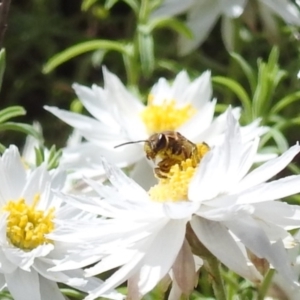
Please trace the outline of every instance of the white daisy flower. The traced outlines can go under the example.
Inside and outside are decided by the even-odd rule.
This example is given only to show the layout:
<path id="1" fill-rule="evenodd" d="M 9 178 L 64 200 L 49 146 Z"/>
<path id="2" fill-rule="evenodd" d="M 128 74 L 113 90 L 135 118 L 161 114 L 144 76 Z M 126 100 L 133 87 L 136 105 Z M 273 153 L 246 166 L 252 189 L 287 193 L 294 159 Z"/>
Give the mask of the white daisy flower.
<path id="1" fill-rule="evenodd" d="M 185 71 L 179 72 L 171 86 L 163 77 L 153 87 L 148 98 L 148 104 L 145 105 L 128 91 L 117 77 L 103 68 L 105 88 L 94 85 L 90 88 L 75 84 L 73 86 L 80 100 L 92 116 L 90 117 L 52 107 L 44 107 L 59 118 L 76 129 L 88 141 L 72 149 L 67 150 L 81 156 L 89 167 L 99 168 L 101 161 L 100 155 L 107 157 L 109 161 L 123 168 L 135 164 L 131 176 L 147 188 L 156 182 L 150 170 L 150 165 L 145 157 L 142 144 L 135 144 L 113 149 L 117 145 L 127 142 L 147 139 L 151 134 L 167 130 L 176 130 L 195 142 L 205 141 L 211 145 L 218 143 L 222 140 L 226 124 L 226 119 L 224 114 L 214 119 L 216 100 L 211 100 L 212 92 L 210 77 L 210 72 L 205 72 L 199 77 L 191 82 Z M 266 128 L 258 127 L 259 122 L 255 122 L 243 129 L 245 140 L 266 131 Z"/>
<path id="2" fill-rule="evenodd" d="M 80 224 L 81 219 L 93 221 L 95 216 L 65 204 L 56 196 L 52 190 L 60 190 L 64 183 L 65 177 L 63 173 L 57 170 L 48 172 L 45 165 L 31 170 L 26 169 L 22 162 L 19 152 L 15 146 L 10 146 L 0 159 L 0 179 L 1 183 L 0 198 L 1 211 L 0 216 L 0 288 L 7 288 L 15 300 L 32 299 L 38 300 L 65 299 L 56 283 L 61 282 L 79 290 L 87 292 L 101 283 L 98 279 L 87 280 L 83 278 L 83 271 L 78 269 L 71 272 L 49 272 L 48 269 L 56 265 L 56 261 L 65 257 L 69 252 L 76 253 L 76 247 L 81 243 L 76 240 L 71 241 L 64 238 L 64 234 L 68 231 L 85 230 Z M 113 298 L 121 298 L 115 291 L 107 295 Z M 54 232 L 59 239 L 55 240 L 47 236 Z"/>
<path id="3" fill-rule="evenodd" d="M 107 186 L 88 180 L 100 198 L 64 195 L 66 200 L 81 209 L 101 215 L 110 219 L 102 220 L 93 237 L 86 237 L 86 246 L 80 254 L 90 260 L 89 264 L 101 260 L 85 272 L 89 276 L 120 267 L 105 283 L 90 293 L 86 299 L 90 300 L 128 280 L 128 298 L 137 299 L 155 287 L 159 281 L 169 274 L 173 279 L 178 293 L 189 294 L 193 289 L 195 277 L 195 262 L 188 242 L 187 224 L 190 224 L 195 234 L 205 247 L 225 265 L 238 274 L 255 282 L 261 281 L 261 276 L 250 261 L 246 253 L 246 248 L 259 257 L 267 259 L 290 284 L 295 281 L 287 261 L 284 245 L 284 239 L 292 237 L 287 230 L 300 227 L 300 207 L 286 204 L 275 200 L 300 192 L 300 176 L 291 176 L 265 183 L 284 168 L 300 150 L 300 145 L 292 147 L 282 155 L 249 172 L 254 160 L 258 145 L 258 138 L 244 144 L 241 137 L 241 129 L 230 110 L 227 117 L 227 127 L 226 136 L 222 144 L 209 149 L 206 144 L 197 145 L 197 159 L 201 162 L 195 166 L 193 159 L 189 158 L 173 165 L 163 178 L 147 192 L 121 171 L 104 160 L 103 165 L 112 186 Z M 55 271 L 74 268 L 72 255 L 53 268 Z M 77 267 L 83 267 L 85 263 L 79 262 Z"/>
<path id="4" fill-rule="evenodd" d="M 179 54 L 185 55 L 196 49 L 207 37 L 218 19 L 222 16 L 222 33 L 224 42 L 228 49 L 232 50 L 232 42 L 234 27 L 232 19 L 240 17 L 242 13 L 246 23 L 253 27 L 258 14 L 261 18 L 262 24 L 266 28 L 266 32 L 273 37 L 277 35 L 277 28 L 276 21 L 274 16 L 280 17 L 288 24 L 300 26 L 300 13 L 299 9 L 293 1 L 287 0 L 259 0 L 255 1 L 239 0 L 190 0 L 186 1 L 176 0 L 165 0 L 159 8 L 153 12 L 152 17 L 155 18 L 168 16 L 172 16 L 187 12 L 187 20 L 186 24 L 193 33 L 193 39 L 188 39 L 184 37 L 180 37 L 179 42 Z M 258 11 L 254 11 L 255 4 Z"/>
<path id="5" fill-rule="evenodd" d="M 285 280 L 284 279 L 280 274 L 275 274 L 273 280 L 273 284 L 270 288 L 268 294 L 272 297 L 269 299 L 283 299 L 296 300 L 300 299 L 300 288 L 298 287 L 287 285 Z M 294 237 L 297 243 L 295 247 L 293 248 L 288 250 L 288 252 L 289 260 L 295 273 L 297 274 L 298 282 L 300 279 L 300 231 L 298 231 L 296 235 Z"/>

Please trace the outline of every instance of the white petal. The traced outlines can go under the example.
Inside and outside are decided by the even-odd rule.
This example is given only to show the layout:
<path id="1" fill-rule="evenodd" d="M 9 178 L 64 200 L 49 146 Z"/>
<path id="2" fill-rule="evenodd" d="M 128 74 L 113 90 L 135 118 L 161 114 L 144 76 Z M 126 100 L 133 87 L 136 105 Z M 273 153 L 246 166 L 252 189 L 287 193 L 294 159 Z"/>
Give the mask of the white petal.
<path id="1" fill-rule="evenodd" d="M 191 103 L 193 107 L 194 107 L 198 110 L 201 110 L 203 106 L 205 106 L 207 102 L 209 102 L 212 96 L 211 71 L 206 71 L 189 85 L 187 89 L 183 90 L 184 93 L 182 97 L 181 104 L 185 103 L 186 104 Z"/>
<path id="2" fill-rule="evenodd" d="M 45 164 L 43 164 L 35 169 L 31 171 L 31 172 L 28 177 L 26 184 L 25 185 L 24 183 L 23 190 L 20 196 L 22 196 L 25 200 L 27 204 L 31 205 L 34 201 L 35 196 L 40 196 L 44 191 L 46 187 L 46 186 L 50 184 L 50 177 Z"/>
<path id="3" fill-rule="evenodd" d="M 22 189 L 26 181 L 26 173 L 25 168 L 23 164 L 18 150 L 15 146 L 11 145 L 4 153 L 1 158 L 0 165 L 0 180 L 1 184 L 0 199 L 2 205 L 6 205 L 6 201 L 13 200 L 18 200 L 21 195 Z"/>
<path id="4" fill-rule="evenodd" d="M 283 18 L 286 23 L 291 24 L 300 25 L 300 14 L 299 10 L 291 1 L 285 0 L 259 0 L 265 5 L 276 14 Z"/>
<path id="5" fill-rule="evenodd" d="M 169 16 L 173 16 L 184 12 L 191 7 L 195 1 L 193 0 L 184 0 L 186 1 L 178 0 L 167 0 L 163 1 L 162 5 L 157 8 L 151 15 L 151 18 L 155 18 Z"/>
<path id="6" fill-rule="evenodd" d="M 4 275 L 2 274 L 0 274 L 0 291 L 2 291 L 6 286 L 6 280 Z"/>
<path id="7" fill-rule="evenodd" d="M 146 190 L 148 190 L 157 183 L 157 180 L 154 175 L 153 169 L 150 165 L 149 161 L 144 157 L 138 162 L 134 165 L 133 169 L 130 173 L 130 177 L 142 187 Z"/>
<path id="8" fill-rule="evenodd" d="M 186 295 L 188 295 L 193 291 L 197 277 L 196 272 L 195 263 L 192 252 L 190 246 L 186 240 L 185 240 L 181 249 L 174 263 L 172 268 L 175 279 L 175 282 L 179 285 L 182 292 Z"/>
<path id="9" fill-rule="evenodd" d="M 190 219 L 193 213 L 195 213 L 199 207 L 199 203 L 197 203 L 186 201 L 181 201 L 176 203 L 170 202 L 166 202 L 162 204 L 166 216 L 171 219 L 181 219 L 185 218 Z"/>
<path id="10" fill-rule="evenodd" d="M 180 71 L 176 76 L 172 84 L 171 91 L 171 93 L 168 98 L 177 100 L 176 101 L 176 102 L 181 104 L 183 102 L 181 102 L 186 89 L 188 89 L 190 85 L 190 80 L 188 75 L 186 71 L 184 70 L 182 71 Z"/>
<path id="11" fill-rule="evenodd" d="M 179 52 L 181 55 L 185 55 L 189 53 L 195 49 L 203 42 L 208 35 L 221 13 L 221 8 L 219 4 L 219 0 L 212 0 L 208 1 L 197 1 L 188 15 L 187 25 L 191 30 L 193 34 L 193 39 L 188 39 L 182 36 L 180 37 L 179 42 Z"/>
<path id="12" fill-rule="evenodd" d="M 140 117 L 140 113 L 145 107 L 140 100 L 136 98 L 126 89 L 117 76 L 108 71 L 106 68 L 103 68 L 104 81 L 105 85 L 105 89 L 107 90 L 109 99 L 110 97 L 114 101 L 110 105 L 114 105 L 114 115 L 122 130 L 127 137 L 133 140 L 137 140 L 144 139 L 147 135 L 146 128 Z"/>
<path id="13" fill-rule="evenodd" d="M 79 274 L 80 276 L 81 277 L 76 277 L 73 275 L 69 276 L 69 274 L 62 272 L 49 272 L 48 269 L 54 265 L 51 261 L 46 261 L 46 259 L 44 260 L 38 260 L 35 262 L 34 269 L 45 278 L 52 281 L 57 282 L 61 282 L 73 287 L 78 288 L 80 288 L 86 285 L 87 280 L 83 277 L 83 273 Z M 76 272 L 74 270 L 73 274 Z"/>
<path id="14" fill-rule="evenodd" d="M 100 286 L 89 293 L 89 295 L 84 299 L 87 300 L 92 300 L 100 296 L 113 288 L 117 286 L 126 280 L 135 273 L 135 272 L 140 265 L 141 261 L 144 256 L 144 253 L 136 253 L 131 261 L 125 265 L 117 271 Z"/>
<path id="15" fill-rule="evenodd" d="M 0 251 L 0 269 L 1 273 L 11 273 L 16 270 L 17 266 L 18 267 L 15 263 L 8 260 L 2 250 L 1 248 Z"/>
<path id="16" fill-rule="evenodd" d="M 135 199 L 138 201 L 149 201 L 149 196 L 147 192 L 130 178 L 125 175 L 124 172 L 117 168 L 113 165 L 108 163 L 105 159 L 102 160 L 103 163 L 103 167 L 105 170 L 107 176 L 111 183 L 123 196 L 128 198 L 129 199 Z"/>
<path id="17" fill-rule="evenodd" d="M 227 51 L 229 52 L 234 51 L 235 47 L 235 42 L 236 42 L 235 38 L 235 34 L 236 30 L 235 27 L 235 23 L 232 19 L 225 16 L 223 16 L 221 20 L 221 28 L 222 38 Z"/>
<path id="18" fill-rule="evenodd" d="M 192 201 L 202 201 L 214 198 L 220 193 L 224 193 L 232 189 L 244 174 L 247 170 L 244 169 L 249 165 L 249 156 L 251 159 L 251 155 L 247 155 L 247 151 L 253 152 L 253 148 L 243 145 L 241 139 L 241 135 L 238 123 L 229 108 L 227 115 L 227 128 L 225 140 L 220 146 L 217 146 L 206 153 L 199 166 L 189 186 L 189 199 Z"/>
<path id="19" fill-rule="evenodd" d="M 222 191 L 223 187 L 221 183 L 224 182 L 224 173 L 225 175 L 227 170 L 226 159 L 226 154 L 224 150 L 220 148 L 215 148 L 206 153 L 190 183 L 188 193 L 188 200 L 196 202 L 200 202 L 211 199 L 215 197 Z M 215 182 L 219 183 L 216 186 Z"/>
<path id="20" fill-rule="evenodd" d="M 227 17 L 232 18 L 236 18 L 240 17 L 244 10 L 247 0 L 221 0 L 223 13 L 226 14 Z"/>
<path id="21" fill-rule="evenodd" d="M 261 278 L 260 274 L 253 267 L 241 251 L 237 244 L 232 237 L 225 226 L 218 222 L 214 222 L 203 219 L 204 218 L 194 217 L 191 222 L 191 226 L 199 240 L 213 253 L 222 263 L 235 272 L 245 278 L 247 278 L 254 282 L 260 280 Z"/>
<path id="22" fill-rule="evenodd" d="M 94 85 L 92 89 L 78 84 L 73 84 L 72 86 L 80 100 L 84 106 L 89 112 L 93 116 L 98 120 L 108 125 L 112 125 L 117 126 L 116 120 L 113 119 L 112 115 L 109 110 L 110 106 L 109 99 L 107 99 L 107 95 L 103 89 L 95 85 Z"/>
<path id="23" fill-rule="evenodd" d="M 42 296 L 41 300 L 54 300 L 52 299 L 59 300 L 64 300 L 66 299 L 62 294 L 59 289 L 56 282 L 51 281 L 41 276 L 39 276 L 40 290 L 40 292 Z"/>
<path id="24" fill-rule="evenodd" d="M 40 295 L 39 277 L 38 273 L 33 270 L 29 272 L 18 269 L 10 274 L 5 274 L 8 289 L 15 300 L 24 300 L 24 291 L 26 291 L 26 299 L 37 300 L 43 300 L 41 293 Z"/>
<path id="25" fill-rule="evenodd" d="M 89 140 L 94 140 L 96 141 L 101 139 L 104 140 L 120 139 L 122 136 L 121 132 L 121 128 L 115 128 L 101 125 L 102 123 L 90 117 L 75 113 L 53 107 L 45 106 L 44 108 L 69 125 L 77 129 L 82 136 Z"/>
<path id="26" fill-rule="evenodd" d="M 295 145 L 289 149 L 284 153 L 280 156 L 275 158 L 268 161 L 251 172 L 241 180 L 236 191 L 236 192 L 244 190 L 266 181 L 272 177 L 277 174 L 287 166 L 292 160 L 300 151 L 300 145 Z"/>
<path id="27" fill-rule="evenodd" d="M 53 250 L 54 246 L 52 244 L 48 244 L 46 245 L 42 245 L 28 252 L 26 252 L 18 248 L 11 246 L 12 247 L 3 248 L 3 251 L 8 260 L 15 264 L 21 269 L 25 270 L 26 271 L 30 271 L 31 268 L 34 263 L 34 260 L 38 257 L 43 257 L 47 255 Z"/>
<path id="28" fill-rule="evenodd" d="M 272 181 L 272 182 L 263 183 L 247 190 L 240 194 L 238 196 L 237 204 L 250 203 L 256 203 L 266 201 L 271 201 L 283 198 L 300 192 L 300 175 L 295 175 L 287 177 L 281 179 Z"/>
<path id="29" fill-rule="evenodd" d="M 295 279 L 291 269 L 288 263 L 288 259 L 281 241 L 271 245 L 265 233 L 251 217 L 244 217 L 238 220 L 233 220 L 224 222 L 229 229 L 236 235 L 247 248 L 260 258 L 264 258 L 268 260 L 287 280 L 293 282 Z"/>
<path id="30" fill-rule="evenodd" d="M 168 273 L 172 266 L 182 246 L 185 234 L 186 226 L 186 220 L 174 220 L 176 221 L 171 221 L 161 230 L 160 230 L 152 244 L 147 250 L 146 256 L 143 260 L 143 265 L 140 270 L 138 277 L 139 279 L 138 284 L 140 293 L 143 295 L 152 290 L 161 279 Z M 168 246 L 167 252 L 165 245 L 169 245 Z"/>
<path id="31" fill-rule="evenodd" d="M 270 222 L 277 225 L 290 230 L 294 228 L 299 227 L 300 223 L 300 207 L 297 205 L 290 205 L 286 203 L 277 201 L 270 202 L 264 202 L 255 204 L 255 208 L 254 215 L 258 218 L 265 221 Z"/>
<path id="32" fill-rule="evenodd" d="M 248 215 L 253 213 L 255 208 L 251 205 L 231 205 L 231 203 L 229 203 L 233 200 L 228 197 L 228 198 L 223 199 L 224 202 L 229 204 L 227 206 L 226 204 L 222 207 L 213 208 L 204 204 L 202 205 L 201 206 L 199 210 L 196 214 L 206 219 L 208 219 L 214 221 L 222 221 L 234 219 L 243 217 L 244 215 Z M 207 204 L 211 204 L 209 200 Z"/>
<path id="33" fill-rule="evenodd" d="M 211 123 L 212 123 L 215 110 L 216 100 L 212 100 L 214 101 L 209 102 L 191 118 L 176 130 L 181 133 L 187 138 L 193 141 L 194 142 L 200 142 L 207 141 L 203 139 L 199 139 L 199 134 L 201 137 L 201 132 L 205 131 L 206 129 L 210 128 Z M 195 128 L 199 128 L 196 131 Z"/>

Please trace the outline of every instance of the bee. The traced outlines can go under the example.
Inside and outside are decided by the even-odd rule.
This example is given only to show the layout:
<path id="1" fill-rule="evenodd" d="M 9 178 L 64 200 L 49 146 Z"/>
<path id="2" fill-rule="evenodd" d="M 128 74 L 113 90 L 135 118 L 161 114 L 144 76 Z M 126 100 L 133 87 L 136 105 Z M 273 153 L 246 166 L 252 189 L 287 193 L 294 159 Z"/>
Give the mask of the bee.
<path id="1" fill-rule="evenodd" d="M 192 165 L 196 167 L 199 161 L 197 145 L 193 143 L 186 138 L 178 132 L 174 131 L 163 131 L 163 132 L 152 134 L 148 139 L 144 140 L 128 142 L 115 146 L 115 148 L 125 145 L 130 144 L 144 142 L 144 149 L 147 159 L 151 160 L 155 162 L 159 160 L 154 170 L 155 173 L 158 178 L 166 178 L 166 175 L 170 170 L 173 165 L 178 164 L 187 159 L 192 159 Z"/>

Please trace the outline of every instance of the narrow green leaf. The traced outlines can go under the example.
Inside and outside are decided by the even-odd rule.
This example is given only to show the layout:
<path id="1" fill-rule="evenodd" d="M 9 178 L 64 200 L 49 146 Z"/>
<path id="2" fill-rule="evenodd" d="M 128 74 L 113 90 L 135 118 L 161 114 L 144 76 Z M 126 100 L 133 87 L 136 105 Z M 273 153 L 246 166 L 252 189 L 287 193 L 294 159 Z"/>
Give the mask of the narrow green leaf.
<path id="1" fill-rule="evenodd" d="M 272 49 L 268 59 L 268 68 L 269 70 L 273 70 L 278 64 L 279 56 L 279 51 L 278 47 L 274 46 Z"/>
<path id="2" fill-rule="evenodd" d="M 5 69 L 6 55 L 5 49 L 1 49 L 0 54 L 0 90 L 1 90 L 3 78 Z"/>
<path id="3" fill-rule="evenodd" d="M 107 40 L 93 40 L 78 44 L 67 49 L 59 53 L 54 56 L 44 65 L 43 69 L 43 73 L 47 74 L 53 70 L 58 66 L 73 58 L 77 56 L 85 53 L 91 51 L 99 50 L 99 49 L 115 51 L 119 52 L 123 54 L 127 54 L 126 49 L 126 45 L 122 44 L 123 43 Z"/>
<path id="4" fill-rule="evenodd" d="M 138 15 L 140 7 L 139 1 L 135 0 L 122 0 L 126 3 L 128 4 L 126 5 L 129 5 L 135 13 L 137 15 Z"/>
<path id="5" fill-rule="evenodd" d="M 300 100 L 300 93 L 299 91 L 292 94 L 286 96 L 278 101 L 273 107 L 270 112 L 271 116 L 272 115 L 279 113 L 280 111 L 294 102 Z"/>
<path id="6" fill-rule="evenodd" d="M 26 112 L 24 108 L 20 106 L 12 106 L 7 108 L 6 108 L 0 111 L 0 123 L 2 123 L 14 117 L 21 116 L 26 114 Z"/>
<path id="7" fill-rule="evenodd" d="M 178 33 L 183 35 L 188 38 L 191 39 L 193 38 L 193 35 L 190 29 L 182 22 L 177 19 L 173 18 L 162 17 L 160 18 L 156 18 L 150 21 L 148 25 L 150 29 L 151 33 L 154 29 L 159 28 L 168 28 L 173 30 Z"/>
<path id="8" fill-rule="evenodd" d="M 236 53 L 232 52 L 231 54 L 230 52 L 231 57 L 237 62 L 243 71 L 248 80 L 252 94 L 254 93 L 255 89 L 257 83 L 256 78 L 254 71 L 248 63 L 243 57 Z"/>
<path id="9" fill-rule="evenodd" d="M 109 10 L 118 2 L 120 1 L 118 0 L 106 0 L 104 5 L 105 9 Z M 94 1 L 92 0 L 87 0 L 90 1 Z"/>
<path id="10" fill-rule="evenodd" d="M 62 155 L 62 151 L 60 148 L 59 150 L 55 152 L 52 158 L 48 160 L 47 166 L 48 170 L 50 170 L 58 167 L 60 159 Z"/>
<path id="11" fill-rule="evenodd" d="M 99 0 L 84 0 L 81 5 L 81 9 L 82 11 L 86 11 L 94 4 Z"/>
<path id="12" fill-rule="evenodd" d="M 141 62 L 141 66 L 143 73 L 147 76 L 148 76 L 153 72 L 154 68 L 154 44 L 152 35 L 147 30 L 146 31 L 144 26 L 139 26 L 138 40 L 139 44 L 139 49 Z"/>
<path id="13" fill-rule="evenodd" d="M 259 65 L 258 76 L 258 80 L 256 88 L 253 97 L 253 118 L 263 117 L 270 113 L 269 112 L 267 108 L 267 104 L 269 101 L 268 97 L 269 85 L 269 76 L 267 66 L 264 62 L 260 62 Z"/>
<path id="14" fill-rule="evenodd" d="M 124 2 L 134 11 L 137 16 L 139 12 L 139 6 L 140 6 L 138 1 L 136 0 L 122 0 Z M 120 0 L 106 0 L 105 5 L 104 4 L 105 9 L 110 10 L 116 3 L 120 1 Z"/>
<path id="15" fill-rule="evenodd" d="M 149 2 L 149 7 L 150 11 L 153 11 L 157 8 L 162 4 L 163 0 L 151 0 L 150 4 Z"/>
<path id="16" fill-rule="evenodd" d="M 4 145 L 0 143 L 0 153 L 3 154 L 6 149 L 6 147 Z"/>
<path id="17" fill-rule="evenodd" d="M 248 95 L 244 88 L 237 82 L 231 79 L 224 77 L 218 76 L 214 76 L 216 77 L 212 77 L 212 82 L 215 83 L 222 85 L 228 88 L 234 93 L 235 93 L 241 102 L 244 108 L 245 112 L 246 115 L 251 116 L 251 100 Z"/>
<path id="18" fill-rule="evenodd" d="M 279 149 L 280 153 L 286 152 L 289 147 L 288 143 L 285 137 L 282 132 L 278 130 L 275 128 L 270 128 L 270 132 Z"/>
<path id="19" fill-rule="evenodd" d="M 35 154 L 35 162 L 36 166 L 40 166 L 44 161 L 44 149 L 41 145 L 40 147 L 36 147 L 34 148 Z"/>
<path id="20" fill-rule="evenodd" d="M 55 155 L 56 151 L 56 146 L 54 145 L 52 145 L 49 151 L 49 154 L 48 161 L 52 160 Z"/>
<path id="21" fill-rule="evenodd" d="M 41 133 L 36 130 L 32 125 L 22 123 L 10 122 L 5 122 L 7 123 L 0 124 L 0 131 L 11 130 L 22 132 L 26 134 L 32 135 L 34 137 L 39 140 L 43 140 L 42 139 Z"/>

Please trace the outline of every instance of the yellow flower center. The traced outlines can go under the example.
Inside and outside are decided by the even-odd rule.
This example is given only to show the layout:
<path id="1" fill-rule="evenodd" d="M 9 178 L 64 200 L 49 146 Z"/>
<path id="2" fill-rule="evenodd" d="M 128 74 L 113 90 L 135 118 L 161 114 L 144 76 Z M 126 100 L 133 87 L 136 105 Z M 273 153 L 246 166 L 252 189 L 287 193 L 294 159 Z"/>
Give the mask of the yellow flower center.
<path id="1" fill-rule="evenodd" d="M 167 130 L 175 130 L 184 123 L 188 120 L 196 113 L 196 109 L 190 104 L 185 105 L 180 107 L 176 106 L 176 102 L 173 100 L 169 101 L 165 100 L 163 104 L 157 105 L 153 104 L 153 96 L 149 94 L 148 101 L 148 105 L 141 114 L 141 117 L 146 127 L 149 134 L 160 132 Z"/>
<path id="2" fill-rule="evenodd" d="M 195 166 L 190 158 L 187 159 L 180 162 L 182 163 L 173 165 L 168 173 L 165 178 L 158 178 L 159 182 L 149 190 L 149 195 L 153 201 L 162 202 L 171 201 L 169 202 L 188 201 L 188 190 L 189 184 L 196 171 L 199 164 Z M 198 157 L 199 163 L 204 155 L 209 151 L 209 147 L 206 143 L 197 145 L 198 153 Z"/>
<path id="3" fill-rule="evenodd" d="M 51 243 L 51 240 L 45 238 L 45 234 L 50 233 L 54 228 L 53 220 L 54 216 L 54 208 L 49 209 L 47 213 L 41 210 L 37 210 L 36 207 L 39 201 L 39 195 L 36 195 L 34 199 L 33 203 L 30 207 L 27 203 L 26 205 L 25 199 L 22 198 L 17 201 L 10 201 L 4 206 L 4 210 L 9 212 L 9 215 L 7 219 L 7 229 L 6 231 L 7 237 L 14 246 L 20 248 L 24 250 L 31 250 L 45 243 Z"/>

